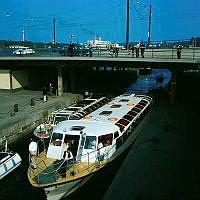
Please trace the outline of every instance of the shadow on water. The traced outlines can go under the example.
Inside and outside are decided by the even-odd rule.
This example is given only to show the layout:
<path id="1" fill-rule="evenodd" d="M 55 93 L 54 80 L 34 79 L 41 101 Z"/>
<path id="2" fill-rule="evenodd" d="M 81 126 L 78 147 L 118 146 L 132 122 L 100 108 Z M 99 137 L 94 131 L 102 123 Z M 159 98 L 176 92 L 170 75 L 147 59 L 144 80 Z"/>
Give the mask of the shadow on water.
<path id="1" fill-rule="evenodd" d="M 93 200 L 102 200 L 112 181 L 116 175 L 128 153 L 130 149 L 129 147 L 129 149 L 125 151 L 122 155 L 109 165 L 94 176 L 82 187 L 79 189 L 74 193 L 65 198 L 62 199 L 64 200 L 78 200 L 82 199 Z"/>
<path id="2" fill-rule="evenodd" d="M 29 134 L 29 136 L 18 142 L 9 146 L 8 145 L 9 150 L 17 152 L 21 156 L 22 160 L 22 162 L 20 166 L 0 181 L 0 200 L 7 200 L 20 199 L 24 200 L 27 199 L 31 200 L 35 199 L 40 200 L 45 200 L 46 198 L 44 192 L 40 189 L 32 187 L 29 182 L 27 177 L 28 161 L 28 147 L 30 139 L 31 135 L 33 134 Z"/>
<path id="3" fill-rule="evenodd" d="M 37 199 L 38 200 L 45 200 L 46 196 L 43 190 L 39 188 L 32 187 L 28 180 L 27 176 L 28 162 L 28 147 L 31 135 L 28 136 L 21 141 L 11 146 L 9 146 L 9 150 L 14 151 L 19 153 L 22 159 L 22 164 L 14 171 L 8 175 L 0 181 L 0 200 L 7 200 L 20 199 L 24 200 L 26 199 L 33 200 Z M 99 200 L 103 199 L 103 197 L 108 188 L 120 167 L 128 152 L 128 150 L 110 166 L 105 169 L 107 170 L 101 170 L 101 173 L 98 173 L 92 178 L 82 187 L 79 190 L 65 198 L 65 200 L 77 200 L 81 199 L 94 200 Z"/>

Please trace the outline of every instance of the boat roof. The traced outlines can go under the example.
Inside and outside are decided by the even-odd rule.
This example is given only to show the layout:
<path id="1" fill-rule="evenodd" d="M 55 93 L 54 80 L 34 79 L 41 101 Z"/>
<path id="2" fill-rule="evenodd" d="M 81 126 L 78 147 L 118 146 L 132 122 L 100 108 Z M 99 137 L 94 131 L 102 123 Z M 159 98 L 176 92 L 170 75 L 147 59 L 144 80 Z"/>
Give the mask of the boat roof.
<path id="1" fill-rule="evenodd" d="M 61 122 L 57 125 L 58 126 L 53 127 L 53 132 L 65 134 L 76 135 L 82 135 L 80 134 L 86 133 L 86 135 L 98 136 L 103 135 L 110 133 L 113 133 L 119 130 L 120 129 L 116 126 L 109 123 L 103 122 L 94 121 L 76 120 L 69 120 Z"/>
<path id="2" fill-rule="evenodd" d="M 96 110 L 92 112 L 87 116 L 79 120 L 73 120 L 63 121 L 53 128 L 53 131 L 56 132 L 66 134 L 75 134 L 75 135 L 79 134 L 86 133 L 86 135 L 97 135 L 95 136 L 111 133 L 113 133 L 119 130 L 120 130 L 120 124 L 118 127 L 117 123 L 130 111 L 136 112 L 135 113 L 134 119 L 136 119 L 141 114 L 143 109 L 149 105 L 152 100 L 152 98 L 145 95 L 137 95 L 133 94 L 131 95 L 122 95 L 115 98 L 111 101 Z M 133 110 L 135 106 L 136 111 L 133 111 Z M 140 109 L 136 108 L 140 105 Z M 124 121 L 128 121 L 127 119 L 123 119 Z M 122 125 L 124 125 L 123 123 L 122 121 Z"/>
<path id="3" fill-rule="evenodd" d="M 140 100 L 143 100 L 147 102 L 148 105 L 152 99 L 149 97 L 145 95 L 139 95 L 133 94 L 131 95 L 122 95 L 115 98 L 110 102 L 106 104 L 100 108 L 91 113 L 90 114 L 87 118 L 87 116 L 83 119 L 88 121 L 95 120 L 103 122 L 108 122 L 112 124 L 114 124 L 119 120 L 126 114 L 130 111 L 131 111 L 133 107 L 134 107 L 142 101 Z M 138 115 L 140 115 L 140 112 L 138 112 Z"/>

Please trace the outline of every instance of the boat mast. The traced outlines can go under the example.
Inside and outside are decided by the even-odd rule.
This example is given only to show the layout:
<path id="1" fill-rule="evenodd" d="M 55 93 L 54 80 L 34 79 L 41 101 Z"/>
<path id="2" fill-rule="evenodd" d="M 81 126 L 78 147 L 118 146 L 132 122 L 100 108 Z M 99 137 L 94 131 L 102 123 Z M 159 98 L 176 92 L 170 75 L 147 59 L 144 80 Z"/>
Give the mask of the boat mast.
<path id="1" fill-rule="evenodd" d="M 129 6 L 130 8 L 129 0 L 127 0 L 127 16 L 126 29 L 126 49 L 128 49 L 129 35 L 129 9 L 130 11 Z"/>
<path id="2" fill-rule="evenodd" d="M 150 6 L 150 10 L 149 17 L 149 21 L 148 34 L 148 49 L 150 45 L 150 33 L 151 23 L 151 19 L 152 13 L 151 4 Z"/>

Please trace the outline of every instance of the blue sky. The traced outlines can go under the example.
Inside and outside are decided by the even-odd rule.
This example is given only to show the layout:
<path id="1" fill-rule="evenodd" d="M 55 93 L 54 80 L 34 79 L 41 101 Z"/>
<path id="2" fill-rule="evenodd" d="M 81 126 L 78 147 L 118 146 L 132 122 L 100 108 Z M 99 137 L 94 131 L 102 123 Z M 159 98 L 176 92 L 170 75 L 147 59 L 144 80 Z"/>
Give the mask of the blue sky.
<path id="1" fill-rule="evenodd" d="M 25 32 L 25 39 L 31 41 L 51 42 L 53 39 L 53 26 L 52 19 L 56 18 L 56 42 L 70 42 L 70 35 L 74 35 L 73 41 L 83 42 L 87 42 L 87 40 L 94 39 L 95 35 L 100 36 L 105 40 L 120 42 L 125 42 L 126 38 L 126 10 L 127 0 L 72 0 L 74 1 L 66 0 L 9 0 L 1 2 L 0 15 L 0 40 L 22 40 L 22 31 L 24 26 Z M 187 39 L 200 36 L 200 0 L 170 0 L 166 1 L 162 0 L 130 0 L 130 32 L 129 41 L 147 41 L 149 7 L 151 3 L 152 7 L 151 40 L 155 41 L 162 40 L 174 40 Z"/>

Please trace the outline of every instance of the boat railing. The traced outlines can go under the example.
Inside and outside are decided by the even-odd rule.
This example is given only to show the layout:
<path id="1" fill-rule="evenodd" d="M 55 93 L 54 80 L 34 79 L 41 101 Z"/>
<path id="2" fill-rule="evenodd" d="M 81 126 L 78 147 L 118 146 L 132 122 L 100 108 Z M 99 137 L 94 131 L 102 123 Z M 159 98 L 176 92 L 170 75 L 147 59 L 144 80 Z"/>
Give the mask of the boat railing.
<path id="1" fill-rule="evenodd" d="M 85 175 L 92 172 L 92 171 L 97 169 L 104 165 L 107 161 L 107 160 L 110 156 L 115 150 L 116 148 L 116 144 L 114 144 L 107 147 L 103 147 L 93 151 L 85 154 L 81 156 L 81 161 L 77 161 L 77 158 L 75 157 L 71 160 L 70 161 L 66 161 L 62 159 L 53 161 L 53 163 L 49 165 L 43 160 L 41 160 L 38 162 L 36 162 L 37 169 L 32 169 L 30 165 L 29 170 L 29 175 L 35 183 L 35 184 L 39 185 L 43 184 L 52 183 L 58 182 L 58 178 L 65 174 L 66 174 L 67 179 L 69 177 L 74 180 L 76 174 L 80 173 Z M 50 182 L 48 181 L 51 180 Z"/>

